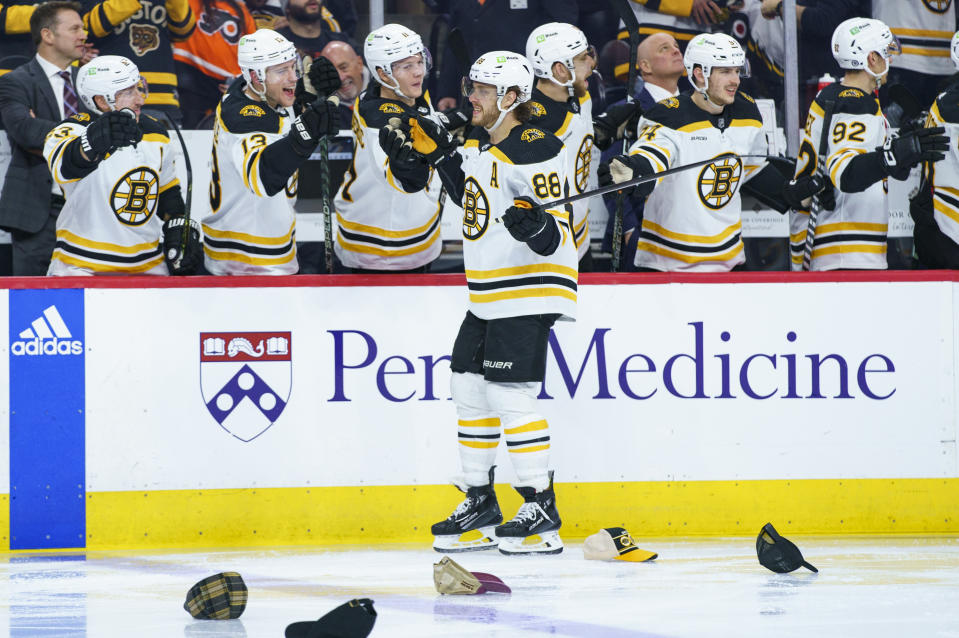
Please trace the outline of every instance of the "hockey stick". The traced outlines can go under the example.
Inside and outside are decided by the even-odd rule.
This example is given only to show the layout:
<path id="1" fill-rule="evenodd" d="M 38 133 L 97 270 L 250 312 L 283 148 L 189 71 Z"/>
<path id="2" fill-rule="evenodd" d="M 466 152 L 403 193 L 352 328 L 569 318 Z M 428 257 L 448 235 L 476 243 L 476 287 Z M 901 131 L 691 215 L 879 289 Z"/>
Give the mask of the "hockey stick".
<path id="1" fill-rule="evenodd" d="M 333 274 L 333 247 L 332 224 L 332 208 L 330 198 L 330 179 L 328 149 L 328 136 L 324 136 L 320 139 L 318 147 L 320 154 L 320 180 L 321 210 L 323 215 L 324 235 L 324 258 L 327 274 Z M 313 85 L 309 78 L 309 72 L 312 65 L 312 58 L 306 56 L 303 61 L 302 78 L 305 91 L 314 95 L 318 95 L 318 91 Z M 335 105 L 339 105 L 339 98 L 333 95 L 326 98 L 321 97 L 317 99 L 325 99 Z"/>
<path id="2" fill-rule="evenodd" d="M 638 43 L 639 29 L 638 20 L 629 5 L 628 0 L 609 0 L 612 7 L 619 15 L 627 30 L 629 46 L 629 65 L 627 79 L 627 103 L 632 104 L 634 100 L 634 92 L 636 76 L 636 67 L 638 52 Z M 611 268 L 612 272 L 618 272 L 620 265 L 622 248 L 623 228 L 623 211 L 625 199 L 625 192 L 621 191 L 616 196 L 612 242 L 612 261 Z"/>
<path id="3" fill-rule="evenodd" d="M 817 155 L 817 173 L 829 187 L 833 187 L 825 169 L 826 147 L 828 140 L 831 121 L 837 101 L 833 98 L 826 101 Z M 802 270 L 806 271 L 810 270 L 811 261 L 819 215 L 823 209 L 819 194 L 813 196 L 808 217 L 803 255 Z"/>
<path id="4" fill-rule="evenodd" d="M 541 209 L 557 208 L 579 200 L 599 195 L 603 195 L 618 190 L 624 190 L 645 183 L 667 177 L 671 175 L 726 159 L 737 158 L 760 158 L 766 160 L 773 158 L 779 158 L 783 156 L 760 154 L 737 154 L 733 152 L 726 152 L 712 158 L 698 161 L 667 169 L 663 171 L 640 176 L 625 182 L 611 184 L 586 192 L 535 206 Z M 494 223 L 500 223 L 502 218 L 494 218 Z M 794 158 L 786 158 L 794 161 Z"/>
<path id="5" fill-rule="evenodd" d="M 180 264 L 186 253 L 187 245 L 189 237 L 191 213 L 193 176 L 190 158 L 187 148 L 179 128 L 173 120 L 167 113 L 163 115 L 175 132 L 183 153 L 187 181 L 186 188 L 184 222 L 181 236 L 179 257 L 173 265 L 175 269 L 179 268 Z M 167 254 L 170 255 L 170 249 L 167 247 Z"/>

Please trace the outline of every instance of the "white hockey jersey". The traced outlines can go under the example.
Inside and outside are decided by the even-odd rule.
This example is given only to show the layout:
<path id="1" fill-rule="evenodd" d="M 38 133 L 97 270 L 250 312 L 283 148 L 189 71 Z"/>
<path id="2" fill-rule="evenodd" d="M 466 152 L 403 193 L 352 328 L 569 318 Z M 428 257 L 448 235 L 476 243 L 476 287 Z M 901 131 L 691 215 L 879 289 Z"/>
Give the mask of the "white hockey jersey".
<path id="1" fill-rule="evenodd" d="M 893 58 L 891 66 L 934 75 L 952 75 L 955 71 L 950 55 L 951 39 L 957 28 L 956 11 L 952 0 L 872 0 L 872 17 L 883 21 L 898 38 L 902 47 L 902 54 Z"/>
<path id="2" fill-rule="evenodd" d="M 646 202 L 635 259 L 635 266 L 663 271 L 726 272 L 745 261 L 742 233 L 740 186 L 766 164 L 763 158 L 723 158 L 716 162 L 661 178 Z M 647 160 L 657 172 L 733 152 L 742 155 L 766 155 L 767 143 L 762 128 L 762 118 L 753 98 L 739 92 L 734 102 L 719 116 L 712 116 L 695 104 L 688 94 L 661 101 L 648 111 L 640 122 L 640 135 L 630 149 L 630 155 L 638 154 Z"/>
<path id="3" fill-rule="evenodd" d="M 63 172 L 64 158 L 92 120 L 89 114 L 81 113 L 70 117 L 47 134 L 43 154 L 52 175 L 63 190 L 66 201 L 56 222 L 56 243 L 48 275 L 100 274 L 140 274 L 169 275 L 161 248 L 162 221 L 158 213 L 162 194 L 174 188 L 179 196 L 173 153 L 167 131 L 158 121 L 147 115 L 141 115 L 139 122 L 144 137 L 137 145 L 120 148 L 102 160 L 92 172 L 79 179 L 67 178 Z"/>
<path id="4" fill-rule="evenodd" d="M 559 102 L 551 99 L 535 88 L 532 95 L 533 116 L 529 123 L 554 134 L 563 142 L 567 150 L 568 168 L 565 176 L 571 189 L 570 195 L 577 194 L 597 188 L 598 180 L 596 173 L 592 168 L 593 160 L 594 130 L 592 120 L 592 102 L 588 93 L 583 98 L 575 99 L 574 106 L 568 102 Z M 577 248 L 578 258 L 582 259 L 588 252 L 590 243 L 588 219 L 592 197 L 572 203 L 572 220 Z"/>
<path id="5" fill-rule="evenodd" d="M 378 143 L 379 129 L 387 125 L 391 117 L 408 117 L 407 113 L 428 116 L 433 114 L 428 95 L 417 99 L 415 107 L 408 107 L 405 103 L 380 97 L 379 86 L 375 85 L 358 98 L 353 109 L 352 127 L 356 140 L 353 159 L 335 199 L 337 217 L 335 252 L 346 267 L 374 270 L 410 270 L 429 264 L 439 256 L 442 249 L 439 196 L 441 185 L 437 177 L 431 175 L 424 190 L 411 193 L 406 192 L 391 172 L 386 155 Z"/>
<path id="6" fill-rule="evenodd" d="M 926 177 L 933 188 L 933 208 L 934 218 L 940 230 L 953 241 L 959 244 L 959 89 L 954 89 L 940 95 L 931 107 L 927 123 L 927 127 L 944 127 L 951 141 L 950 148 L 943 160 L 926 166 Z"/>
<path id="7" fill-rule="evenodd" d="M 292 113 L 276 111 L 264 102 L 253 100 L 243 92 L 245 82 L 238 82 L 218 105 L 210 163 L 211 178 L 209 194 L 209 212 L 202 220 L 204 236 L 205 268 L 213 275 L 272 275 L 295 274 L 299 268 L 296 256 L 294 203 L 297 189 L 297 172 L 290 177 L 284 189 L 271 196 L 267 195 L 262 178 L 262 154 L 267 146 L 285 137 L 290 130 Z"/>
<path id="8" fill-rule="evenodd" d="M 843 174 L 852 159 L 864 153 L 871 152 L 884 143 L 889 131 L 888 123 L 880 110 L 878 98 L 861 90 L 835 83 L 821 90 L 810 108 L 803 134 L 797 164 L 797 176 L 815 174 L 826 99 L 836 99 L 836 107 L 831 121 L 825 156 L 825 170 L 832 184 L 837 186 L 835 210 L 822 210 L 817 218 L 810 270 L 856 269 L 887 269 L 887 237 L 889 216 L 886 191 L 883 179 L 860 192 L 844 193 L 837 189 Z M 808 223 L 808 211 L 790 212 L 790 236 L 791 266 L 793 270 L 801 270 Z"/>
<path id="9" fill-rule="evenodd" d="M 563 180 L 567 165 L 566 150 L 561 141 L 550 133 L 529 125 L 520 125 L 513 128 L 506 139 L 495 145 L 471 139 L 462 148 L 464 179 L 463 257 L 469 292 L 469 310 L 481 319 L 556 313 L 567 319 L 575 318 L 578 278 L 576 249 L 567 211 L 548 209 L 561 233 L 561 243 L 552 255 L 542 256 L 534 252 L 524 243 L 513 238 L 499 219 L 517 198 L 525 196 L 539 204 L 561 198 L 565 188 Z"/>

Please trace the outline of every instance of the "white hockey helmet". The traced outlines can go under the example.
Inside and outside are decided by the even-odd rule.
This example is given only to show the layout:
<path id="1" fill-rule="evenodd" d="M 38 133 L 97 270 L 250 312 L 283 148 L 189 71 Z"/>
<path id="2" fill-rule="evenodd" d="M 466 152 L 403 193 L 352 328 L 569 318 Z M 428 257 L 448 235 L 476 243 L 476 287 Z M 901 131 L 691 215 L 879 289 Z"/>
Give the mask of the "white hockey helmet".
<path id="1" fill-rule="evenodd" d="M 79 69 L 77 77 L 77 93 L 87 109 L 96 114 L 104 113 L 95 103 L 94 96 L 102 95 L 112 111 L 115 107 L 116 93 L 130 87 L 137 86 L 144 95 L 148 93 L 146 81 L 141 78 L 140 73 L 136 65 L 126 57 L 115 55 L 102 55 L 94 58 Z"/>
<path id="2" fill-rule="evenodd" d="M 392 90 L 402 97 L 407 97 L 399 90 L 399 83 L 393 75 L 393 64 L 409 57 L 422 54 L 427 73 L 432 66 L 432 59 L 429 51 L 424 45 L 420 36 L 413 30 L 398 24 L 393 23 L 382 26 L 370 33 L 365 40 L 363 54 L 367 67 L 375 80 L 382 85 Z M 377 72 L 378 68 L 383 70 L 394 84 L 390 84 L 383 81 Z"/>
<path id="3" fill-rule="evenodd" d="M 698 92 L 704 93 L 708 87 L 709 78 L 713 68 L 720 67 L 740 68 L 742 77 L 749 77 L 749 65 L 744 51 L 737 41 L 729 35 L 718 33 L 703 33 L 693 38 L 687 46 L 683 60 L 690 82 Z M 695 85 L 693 71 L 696 66 L 701 66 L 706 86 L 700 87 Z"/>
<path id="4" fill-rule="evenodd" d="M 532 95 L 534 76 L 532 65 L 524 56 L 510 51 L 493 51 L 485 54 L 476 60 L 470 69 L 468 78 L 463 78 L 462 90 L 465 97 L 472 93 L 474 83 L 488 84 L 496 87 L 497 95 L 497 107 L 500 111 L 500 115 L 489 131 L 495 130 L 501 123 L 506 114 L 516 108 L 519 104 L 529 101 Z M 512 86 L 518 89 L 515 102 L 504 110 L 502 102 L 503 98 Z"/>
<path id="5" fill-rule="evenodd" d="M 832 53 L 840 68 L 848 70 L 864 70 L 877 79 L 888 71 L 891 58 L 902 51 L 899 41 L 886 24 L 879 20 L 868 18 L 850 18 L 839 24 L 834 31 L 831 41 Z M 875 52 L 885 60 L 886 68 L 882 73 L 876 74 L 869 68 L 868 57 L 871 52 Z"/>
<path id="6" fill-rule="evenodd" d="M 259 29 L 255 32 L 242 37 L 239 41 L 237 49 L 238 64 L 242 75 L 249 88 L 261 98 L 265 98 L 265 73 L 268 68 L 293 60 L 298 61 L 298 55 L 294 44 L 275 31 L 268 29 Z M 256 71 L 257 79 L 264 85 L 261 90 L 256 89 L 251 82 L 251 71 Z M 297 77 L 300 73 L 300 67 L 297 63 Z"/>
<path id="7" fill-rule="evenodd" d="M 526 42 L 526 56 L 531 63 L 536 76 L 548 79 L 563 86 L 571 87 L 576 79 L 573 61 L 576 56 L 585 51 L 591 51 L 594 59 L 596 58 L 595 49 L 589 44 L 585 35 L 578 27 L 565 23 L 553 22 L 539 26 L 532 31 Z M 554 77 L 552 69 L 556 61 L 564 64 L 573 76 L 568 82 L 561 82 Z"/>
<path id="8" fill-rule="evenodd" d="M 958 71 L 959 69 L 959 30 L 953 36 L 951 42 L 951 58 Z"/>

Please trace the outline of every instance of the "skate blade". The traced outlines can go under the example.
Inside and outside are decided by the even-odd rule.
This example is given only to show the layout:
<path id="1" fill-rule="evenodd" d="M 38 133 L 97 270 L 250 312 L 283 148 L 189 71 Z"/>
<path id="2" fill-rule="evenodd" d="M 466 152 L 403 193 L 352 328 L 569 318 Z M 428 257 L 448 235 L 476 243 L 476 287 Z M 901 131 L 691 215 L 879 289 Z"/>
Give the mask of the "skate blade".
<path id="1" fill-rule="evenodd" d="M 479 551 L 496 548 L 500 542 L 495 533 L 495 526 L 489 526 L 466 532 L 460 535 L 435 536 L 433 546 L 435 551 L 443 553 L 453 553 Z"/>
<path id="2" fill-rule="evenodd" d="M 564 547 L 558 533 L 554 531 L 522 538 L 514 537 L 500 537 L 499 550 L 502 554 L 509 555 L 544 554 L 548 555 L 561 553 Z"/>

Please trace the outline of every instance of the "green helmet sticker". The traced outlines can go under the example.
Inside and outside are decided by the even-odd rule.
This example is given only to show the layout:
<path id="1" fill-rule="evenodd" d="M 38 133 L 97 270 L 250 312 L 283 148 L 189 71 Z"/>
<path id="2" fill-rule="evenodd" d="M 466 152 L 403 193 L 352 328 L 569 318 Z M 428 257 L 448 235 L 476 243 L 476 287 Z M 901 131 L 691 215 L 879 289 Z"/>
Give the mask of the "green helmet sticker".
<path id="1" fill-rule="evenodd" d="M 499 63 L 503 63 L 507 61 L 507 58 L 504 56 L 498 56 L 495 60 Z"/>

